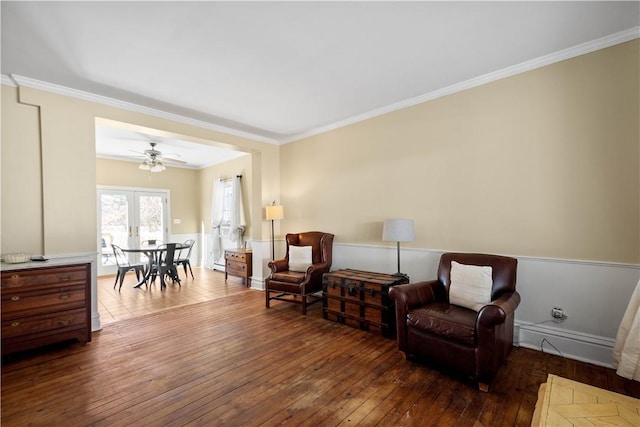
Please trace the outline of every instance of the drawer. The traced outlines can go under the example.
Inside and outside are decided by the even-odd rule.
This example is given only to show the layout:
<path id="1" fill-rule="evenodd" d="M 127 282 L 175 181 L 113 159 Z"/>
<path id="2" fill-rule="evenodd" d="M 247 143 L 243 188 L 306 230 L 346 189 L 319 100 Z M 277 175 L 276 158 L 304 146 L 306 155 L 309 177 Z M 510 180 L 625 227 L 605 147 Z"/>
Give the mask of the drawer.
<path id="1" fill-rule="evenodd" d="M 76 266 L 58 267 L 18 270 L 10 271 L 2 273 L 2 289 L 25 287 L 34 287 L 59 284 L 87 283 L 88 279 L 88 270 L 85 266 L 80 265 Z"/>
<path id="2" fill-rule="evenodd" d="M 5 289 L 2 293 L 2 319 L 13 318 L 17 317 L 85 307 L 86 301 L 86 292 L 84 284 L 74 286 L 56 286 L 43 290 L 24 290 L 24 288 L 17 288 Z"/>
<path id="3" fill-rule="evenodd" d="M 239 261 L 245 263 L 246 263 L 247 258 L 246 253 L 230 252 L 225 252 L 225 259 L 233 261 Z"/>
<path id="4" fill-rule="evenodd" d="M 19 318 L 11 320 L 3 320 L 1 330 L 3 340 L 20 336 L 48 331 L 53 331 L 69 329 L 87 328 L 86 322 L 87 314 L 86 309 L 76 309 L 67 311 L 43 315 Z"/>
<path id="5" fill-rule="evenodd" d="M 226 272 L 230 274 L 232 274 L 245 275 L 245 274 L 247 270 L 247 265 L 244 263 L 230 260 L 226 260 Z"/>

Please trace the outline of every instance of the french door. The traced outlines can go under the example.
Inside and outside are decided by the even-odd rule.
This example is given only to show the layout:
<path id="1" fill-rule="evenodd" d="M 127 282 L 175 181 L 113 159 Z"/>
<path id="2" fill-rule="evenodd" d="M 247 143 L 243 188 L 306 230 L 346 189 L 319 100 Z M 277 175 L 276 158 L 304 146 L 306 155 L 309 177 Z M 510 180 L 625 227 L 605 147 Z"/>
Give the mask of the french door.
<path id="1" fill-rule="evenodd" d="M 169 234 L 168 225 L 168 190 L 148 190 L 112 188 L 103 187 L 97 189 L 98 217 L 98 232 L 97 241 L 99 257 L 98 268 L 98 275 L 115 274 L 117 270 L 113 254 L 112 245 L 128 248 L 138 247 L 143 240 L 153 240 L 166 242 Z"/>

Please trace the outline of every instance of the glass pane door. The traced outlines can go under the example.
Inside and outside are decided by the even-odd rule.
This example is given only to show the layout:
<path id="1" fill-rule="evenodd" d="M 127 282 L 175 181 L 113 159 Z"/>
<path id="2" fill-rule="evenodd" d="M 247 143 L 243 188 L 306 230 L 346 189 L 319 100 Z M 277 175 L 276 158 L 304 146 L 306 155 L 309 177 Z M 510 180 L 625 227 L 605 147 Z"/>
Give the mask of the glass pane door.
<path id="1" fill-rule="evenodd" d="M 161 194 L 145 193 L 135 193 L 139 228 L 136 229 L 139 239 L 139 243 L 148 240 L 153 240 L 165 243 L 166 228 L 164 210 L 164 204 L 165 196 Z"/>
<path id="2" fill-rule="evenodd" d="M 116 274 L 116 266 L 112 246 L 114 244 L 124 248 L 138 247 L 143 240 L 154 240 L 165 243 L 168 235 L 167 219 L 168 215 L 166 207 L 167 192 L 146 192 L 115 189 L 99 189 L 97 193 L 98 207 L 98 253 L 100 254 L 98 266 L 98 275 Z"/>

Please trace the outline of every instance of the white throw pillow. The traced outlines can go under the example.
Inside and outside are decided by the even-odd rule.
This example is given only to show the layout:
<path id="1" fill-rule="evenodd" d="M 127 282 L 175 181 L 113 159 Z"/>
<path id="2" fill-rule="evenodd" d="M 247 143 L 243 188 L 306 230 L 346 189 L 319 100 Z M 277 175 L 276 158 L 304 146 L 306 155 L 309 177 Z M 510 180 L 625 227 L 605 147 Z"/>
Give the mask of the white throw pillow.
<path id="1" fill-rule="evenodd" d="M 306 272 L 308 267 L 312 265 L 312 246 L 293 246 L 293 245 L 289 247 L 289 271 Z"/>
<path id="2" fill-rule="evenodd" d="M 462 264 L 452 261 L 451 265 L 449 297 L 450 303 L 478 311 L 485 305 L 491 302 L 492 280 L 492 267 L 488 266 L 479 266 Z"/>

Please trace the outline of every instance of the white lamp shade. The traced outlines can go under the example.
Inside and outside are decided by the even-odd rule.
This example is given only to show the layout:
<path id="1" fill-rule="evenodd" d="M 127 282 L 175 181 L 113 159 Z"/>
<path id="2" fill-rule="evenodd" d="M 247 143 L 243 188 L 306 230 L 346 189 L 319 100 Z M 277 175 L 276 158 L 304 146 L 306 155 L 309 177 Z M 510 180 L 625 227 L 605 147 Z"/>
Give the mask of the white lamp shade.
<path id="1" fill-rule="evenodd" d="M 413 220 L 409 219 L 388 219 L 384 220 L 382 241 L 408 242 L 416 240 L 415 239 Z"/>
<path id="2" fill-rule="evenodd" d="M 269 220 L 280 220 L 284 218 L 283 207 L 282 205 L 270 205 L 266 207 L 266 219 Z"/>
<path id="3" fill-rule="evenodd" d="M 153 172 L 160 172 L 166 169 L 163 163 L 161 162 L 156 162 L 155 164 L 151 166 L 150 171 Z"/>

